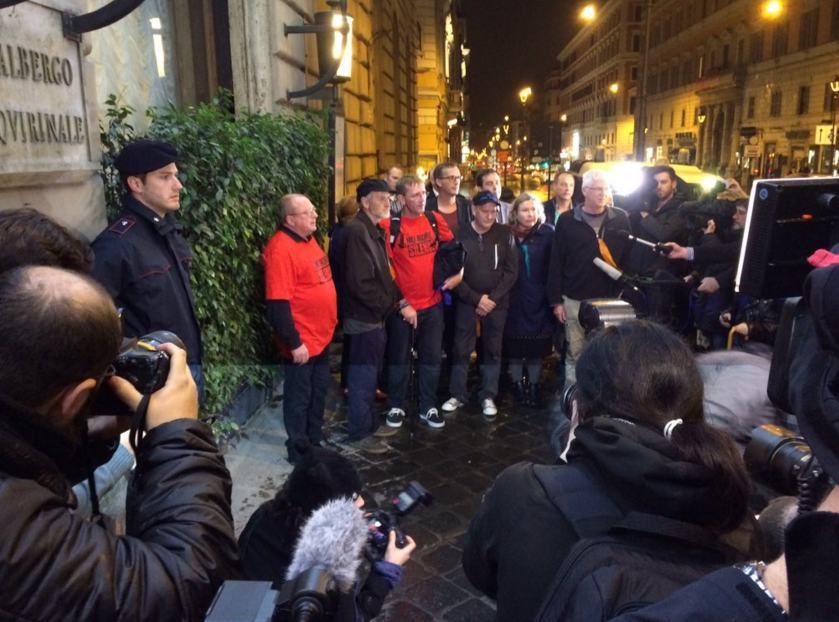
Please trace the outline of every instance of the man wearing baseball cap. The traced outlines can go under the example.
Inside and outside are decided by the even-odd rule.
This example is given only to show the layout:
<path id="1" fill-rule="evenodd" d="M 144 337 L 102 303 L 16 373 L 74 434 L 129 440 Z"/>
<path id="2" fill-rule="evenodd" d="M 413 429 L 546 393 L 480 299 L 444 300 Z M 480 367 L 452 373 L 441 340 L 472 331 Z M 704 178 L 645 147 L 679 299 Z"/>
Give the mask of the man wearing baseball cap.
<path id="1" fill-rule="evenodd" d="M 201 336 L 189 276 L 192 255 L 182 235 L 182 227 L 173 214 L 180 208 L 179 195 L 183 187 L 178 178 L 178 151 L 173 145 L 160 141 L 142 139 L 126 145 L 114 162 L 124 186 L 123 211 L 91 244 L 96 258 L 92 276 L 104 286 L 122 312 L 125 337 L 140 337 L 154 331 L 163 330 L 175 333 L 185 344 L 188 363 L 199 390 L 199 396 L 203 398 L 203 373 L 201 367 Z"/>

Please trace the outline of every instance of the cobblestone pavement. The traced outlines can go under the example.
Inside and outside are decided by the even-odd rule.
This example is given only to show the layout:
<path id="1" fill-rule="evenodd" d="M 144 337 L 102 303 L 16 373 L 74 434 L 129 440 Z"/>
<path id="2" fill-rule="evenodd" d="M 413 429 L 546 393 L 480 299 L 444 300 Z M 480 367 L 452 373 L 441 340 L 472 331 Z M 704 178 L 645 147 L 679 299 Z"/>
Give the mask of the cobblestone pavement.
<path id="1" fill-rule="evenodd" d="M 511 399 L 502 396 L 498 398 L 499 414 L 492 423 L 484 419 L 475 400 L 447 418 L 444 429 L 432 429 L 420 420 L 406 421 L 395 436 L 385 439 L 392 451 L 380 456 L 370 456 L 358 453 L 346 444 L 346 407 L 335 376 L 328 398 L 326 431 L 329 443 L 353 460 L 364 478 L 366 504 L 383 506 L 411 480 L 419 481 L 435 498 L 430 507 L 420 507 L 402 520 L 401 527 L 418 542 L 418 548 L 406 568 L 402 585 L 390 595 L 378 620 L 404 622 L 442 620 L 453 622 L 494 620 L 494 604 L 471 587 L 461 568 L 462 537 L 485 491 L 504 468 L 519 461 L 548 462 L 554 460 L 548 437 L 548 407 L 538 410 L 514 406 Z M 282 398 L 276 397 L 259 411 L 246 426 L 248 437 L 230 450 L 227 458 L 234 480 L 233 505 L 237 531 L 242 529 L 251 513 L 263 502 L 272 497 L 292 468 L 285 460 L 285 434 L 282 424 Z M 444 386 L 447 375 L 444 369 L 440 384 Z M 469 386 L 475 386 L 477 378 L 471 377 Z M 385 402 L 380 402 L 382 413 L 386 411 Z M 440 403 L 448 397 L 442 390 Z"/>

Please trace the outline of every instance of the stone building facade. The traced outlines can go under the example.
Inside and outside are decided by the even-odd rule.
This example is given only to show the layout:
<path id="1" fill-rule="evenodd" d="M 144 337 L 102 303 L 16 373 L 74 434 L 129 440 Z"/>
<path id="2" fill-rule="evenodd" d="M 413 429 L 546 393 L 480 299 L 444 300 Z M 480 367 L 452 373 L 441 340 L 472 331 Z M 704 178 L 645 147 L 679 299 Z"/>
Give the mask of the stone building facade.
<path id="1" fill-rule="evenodd" d="M 330 10 L 325 0 L 147 0 L 120 21 L 71 41 L 61 35 L 62 14 L 83 14 L 104 4 L 97 0 L 28 0 L 0 10 L 0 42 L 12 49 L 37 50 L 37 57 L 67 59 L 72 65 L 73 84 L 48 86 L 41 82 L 16 91 L 21 81 L 5 75 L 0 64 L 0 109 L 19 112 L 25 124 L 27 114 L 68 115 L 77 130 L 74 142 L 40 146 L 7 139 L 9 124 L 0 121 L 0 209 L 34 205 L 89 238 L 104 227 L 104 201 L 97 173 L 100 156 L 98 122 L 103 117 L 105 100 L 112 94 L 137 112 L 129 120 L 141 134 L 149 124 L 144 113 L 151 106 L 188 105 L 209 101 L 221 86 L 233 91 L 236 109 L 280 114 L 301 107 L 321 108 L 332 105 L 332 89 L 315 97 L 292 98 L 288 95 L 318 81 L 316 36 L 286 33 L 286 27 L 312 23 L 316 11 Z M 456 0 L 348 0 L 348 14 L 353 17 L 354 62 L 351 80 L 340 86 L 335 111 L 335 197 L 353 192 L 360 179 L 381 174 L 393 163 L 412 173 L 421 162 L 434 163 L 448 158 L 451 132 L 448 124 L 463 108 L 461 41 L 465 32 L 454 12 Z M 448 70 L 456 62 L 457 71 Z"/>

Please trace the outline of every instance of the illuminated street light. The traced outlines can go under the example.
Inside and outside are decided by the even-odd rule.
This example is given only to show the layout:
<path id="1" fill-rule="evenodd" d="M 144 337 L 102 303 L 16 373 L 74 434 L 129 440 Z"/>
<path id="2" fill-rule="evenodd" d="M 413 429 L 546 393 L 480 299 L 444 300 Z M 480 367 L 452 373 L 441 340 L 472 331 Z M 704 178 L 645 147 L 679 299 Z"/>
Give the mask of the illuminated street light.
<path id="1" fill-rule="evenodd" d="M 830 137 L 832 149 L 831 150 L 831 175 L 836 163 L 836 105 L 837 93 L 839 93 L 839 76 L 835 76 L 833 81 L 829 82 L 829 86 L 832 92 L 831 102 L 832 122 Z"/>
<path id="2" fill-rule="evenodd" d="M 519 93 L 520 100 L 522 104 L 522 126 L 525 131 L 527 131 L 528 122 L 527 119 L 527 104 L 528 98 L 532 95 L 532 91 L 531 87 L 524 87 Z M 525 168 L 525 160 L 522 156 L 521 168 L 521 182 L 520 191 L 525 192 L 525 182 L 524 178 Z M 520 157 L 524 154 L 520 153 Z"/>
<path id="3" fill-rule="evenodd" d="M 616 94 L 617 94 L 619 90 L 619 86 L 618 83 L 614 83 L 610 85 L 609 89 L 611 93 Z"/>
<path id="4" fill-rule="evenodd" d="M 580 14 L 581 18 L 585 20 L 590 21 L 594 19 L 596 15 L 596 11 L 594 5 L 588 5 L 583 8 Z"/>
<path id="5" fill-rule="evenodd" d="M 782 3 L 778 0 L 772 0 L 767 2 L 764 9 L 765 16 L 772 18 L 777 17 L 781 13 L 782 9 Z"/>
<path id="6" fill-rule="evenodd" d="M 566 123 L 567 121 L 567 114 L 563 114 L 560 116 L 560 120 L 562 123 Z"/>

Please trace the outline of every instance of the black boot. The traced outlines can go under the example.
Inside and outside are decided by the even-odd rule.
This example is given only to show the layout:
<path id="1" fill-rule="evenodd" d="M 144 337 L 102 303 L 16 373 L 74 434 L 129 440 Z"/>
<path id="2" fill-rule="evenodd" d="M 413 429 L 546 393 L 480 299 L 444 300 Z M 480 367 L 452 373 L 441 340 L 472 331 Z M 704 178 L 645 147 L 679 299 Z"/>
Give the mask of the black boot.
<path id="1" fill-rule="evenodd" d="M 539 387 L 539 383 L 535 383 L 530 385 L 529 398 L 529 406 L 533 408 L 541 408 L 543 405 L 540 395 Z"/>
<path id="2" fill-rule="evenodd" d="M 526 396 L 524 387 L 522 382 L 520 381 L 512 383 L 512 391 L 515 401 L 517 405 L 526 405 Z"/>

